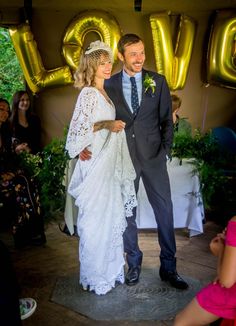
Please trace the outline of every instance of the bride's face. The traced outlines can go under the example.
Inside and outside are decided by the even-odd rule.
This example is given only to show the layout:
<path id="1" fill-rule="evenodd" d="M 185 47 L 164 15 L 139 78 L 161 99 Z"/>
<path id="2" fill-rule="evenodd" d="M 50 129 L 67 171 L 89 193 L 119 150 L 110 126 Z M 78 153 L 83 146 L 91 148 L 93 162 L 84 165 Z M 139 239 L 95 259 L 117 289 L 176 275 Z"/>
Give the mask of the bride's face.
<path id="1" fill-rule="evenodd" d="M 95 76 L 95 78 L 100 79 L 109 79 L 111 75 L 112 67 L 112 63 L 109 57 L 110 56 L 107 56 L 101 55 L 99 62 L 100 60 L 100 62 L 97 69 Z"/>

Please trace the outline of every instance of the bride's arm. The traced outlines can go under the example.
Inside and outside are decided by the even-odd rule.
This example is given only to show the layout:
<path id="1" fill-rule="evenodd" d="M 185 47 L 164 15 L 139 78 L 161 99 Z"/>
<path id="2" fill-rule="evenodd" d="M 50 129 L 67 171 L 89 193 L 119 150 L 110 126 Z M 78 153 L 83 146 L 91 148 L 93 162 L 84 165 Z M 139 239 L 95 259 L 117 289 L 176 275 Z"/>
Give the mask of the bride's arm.
<path id="1" fill-rule="evenodd" d="M 119 120 L 105 120 L 107 121 L 103 121 L 97 122 L 94 124 L 93 131 L 94 132 L 104 129 L 110 130 L 112 132 L 117 132 L 121 131 L 125 128 L 125 124 L 123 121 Z M 87 148 L 84 148 L 79 154 L 79 159 L 83 161 L 89 160 L 91 158 L 92 154 Z"/>
<path id="2" fill-rule="evenodd" d="M 81 92 L 78 97 L 76 104 L 70 124 L 69 130 L 67 135 L 66 148 L 70 157 L 73 158 L 77 157 L 83 149 L 84 149 L 88 146 L 93 142 L 94 132 L 93 130 L 94 126 L 93 116 L 93 112 L 97 105 L 97 95 L 94 89 L 92 88 L 85 87 Z"/>
<path id="3" fill-rule="evenodd" d="M 100 121 L 95 123 L 93 131 L 95 132 L 104 129 L 106 129 L 112 132 L 117 132 L 122 131 L 125 127 L 126 123 L 121 120 L 107 120 L 105 121 Z"/>

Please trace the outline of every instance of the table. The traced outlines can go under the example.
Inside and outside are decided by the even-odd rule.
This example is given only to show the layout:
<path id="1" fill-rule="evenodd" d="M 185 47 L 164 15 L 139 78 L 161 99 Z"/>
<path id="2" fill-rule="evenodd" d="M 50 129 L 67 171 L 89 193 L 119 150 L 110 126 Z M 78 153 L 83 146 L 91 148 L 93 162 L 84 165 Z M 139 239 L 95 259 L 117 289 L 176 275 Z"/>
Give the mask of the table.
<path id="1" fill-rule="evenodd" d="M 188 228 L 190 237 L 196 235 L 203 233 L 204 208 L 202 198 L 200 191 L 200 185 L 198 175 L 193 173 L 194 166 L 191 164 L 192 160 L 188 159 L 183 159 L 181 164 L 178 158 L 174 157 L 171 161 L 167 163 L 167 168 L 170 180 L 171 193 L 173 205 L 174 223 L 174 228 Z M 149 228 L 150 229 L 157 227 L 153 211 L 147 197 L 145 189 L 141 179 L 138 193 L 137 195 L 139 204 L 137 210 L 137 224 L 138 228 L 145 229 Z"/>
<path id="2" fill-rule="evenodd" d="M 174 221 L 174 228 L 187 228 L 189 231 L 189 237 L 203 233 L 204 208 L 202 198 L 200 191 L 200 185 L 198 175 L 193 173 L 194 166 L 191 164 L 192 160 L 187 159 L 183 159 L 181 165 L 179 159 L 174 157 L 171 162 L 166 163 L 170 179 L 171 193 L 173 205 Z M 156 229 L 157 226 L 155 220 L 154 214 L 148 201 L 145 189 L 142 180 L 140 180 L 140 187 L 137 196 L 138 200 L 137 217 L 137 225 L 139 229 Z M 67 192 L 64 219 L 65 217 L 65 222 L 72 236 L 74 232 L 74 225 L 76 225 L 78 210 L 74 204 L 74 200 Z M 65 172 L 65 177 L 64 184 L 67 188 L 76 163 L 76 159 L 70 160 Z"/>

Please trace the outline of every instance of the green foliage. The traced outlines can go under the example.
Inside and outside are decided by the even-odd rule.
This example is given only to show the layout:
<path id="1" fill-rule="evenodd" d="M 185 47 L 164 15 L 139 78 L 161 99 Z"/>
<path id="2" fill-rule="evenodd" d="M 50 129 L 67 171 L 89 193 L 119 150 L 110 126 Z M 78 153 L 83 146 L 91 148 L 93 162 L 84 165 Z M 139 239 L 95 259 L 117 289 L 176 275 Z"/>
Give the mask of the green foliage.
<path id="1" fill-rule="evenodd" d="M 43 210 L 46 217 L 50 217 L 54 215 L 56 211 L 63 211 L 65 202 L 65 188 L 63 184 L 64 173 L 68 159 L 67 153 L 65 151 L 65 144 L 64 140 L 53 139 L 51 143 L 45 147 L 42 153 L 42 165 L 38 178 L 40 186 L 41 199 L 42 205 Z"/>
<path id="2" fill-rule="evenodd" d="M 220 154 L 220 150 L 218 145 L 215 139 L 210 132 L 203 134 L 198 130 L 196 130 L 194 136 L 190 136 L 185 134 L 181 135 L 176 134 L 174 138 L 173 148 L 172 151 L 172 155 L 181 158 L 195 158 L 199 160 L 203 160 L 205 162 L 210 162 L 213 164 L 219 164 L 219 162 L 222 158 Z"/>
<path id="3" fill-rule="evenodd" d="M 48 220 L 56 216 L 60 212 L 64 212 L 65 198 L 65 187 L 63 184 L 64 172 L 69 158 L 65 149 L 65 136 L 62 140 L 54 139 L 44 148 L 42 152 L 36 155 L 25 153 L 20 154 L 21 166 L 30 176 L 34 177 L 39 186 L 40 197 L 42 209 L 44 216 Z"/>
<path id="4" fill-rule="evenodd" d="M 202 194 L 205 208 L 209 208 L 213 205 L 214 199 L 219 191 L 222 191 L 227 181 L 224 175 L 223 168 L 227 163 L 228 157 L 223 153 L 221 151 L 216 141 L 211 132 L 203 134 L 197 129 L 194 136 L 182 135 L 175 135 L 173 147 L 172 152 L 172 156 L 178 157 L 181 161 L 184 158 L 195 158 L 192 162 L 195 167 L 192 173 L 198 173 L 200 181 Z"/>
<path id="5" fill-rule="evenodd" d="M 6 99 L 10 102 L 13 94 L 20 89 L 25 89 L 24 76 L 18 61 L 8 30 L 0 27 L 0 96 Z"/>

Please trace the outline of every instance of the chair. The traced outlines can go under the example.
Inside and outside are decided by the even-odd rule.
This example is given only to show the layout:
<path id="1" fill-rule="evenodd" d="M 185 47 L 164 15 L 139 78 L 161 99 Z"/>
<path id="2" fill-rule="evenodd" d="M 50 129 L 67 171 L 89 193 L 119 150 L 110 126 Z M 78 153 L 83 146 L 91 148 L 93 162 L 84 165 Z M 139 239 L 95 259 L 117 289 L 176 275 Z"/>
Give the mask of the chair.
<path id="1" fill-rule="evenodd" d="M 217 141 L 220 148 L 221 152 L 226 159 L 226 163 L 221 167 L 224 175 L 227 181 L 225 185 L 224 190 L 219 196 L 218 201 L 224 209 L 222 214 L 229 217 L 235 215 L 236 211 L 236 199 L 235 195 L 236 179 L 236 134 L 231 128 L 220 126 L 212 129 L 212 134 L 216 141 Z"/>
<path id="2" fill-rule="evenodd" d="M 212 129 L 212 134 L 218 143 L 220 147 L 223 151 L 227 151 L 231 154 L 232 154 L 236 155 L 236 133 L 231 129 L 227 127 L 221 126 L 220 126 Z"/>

